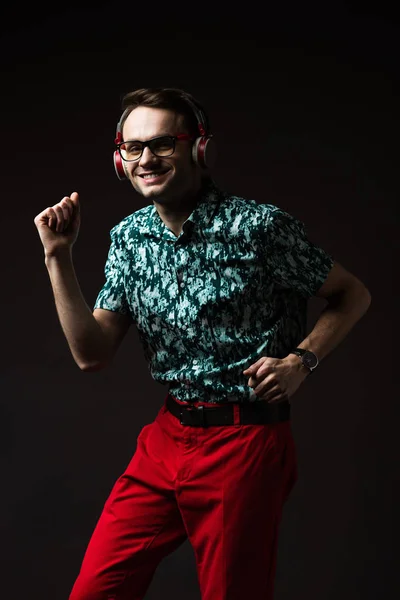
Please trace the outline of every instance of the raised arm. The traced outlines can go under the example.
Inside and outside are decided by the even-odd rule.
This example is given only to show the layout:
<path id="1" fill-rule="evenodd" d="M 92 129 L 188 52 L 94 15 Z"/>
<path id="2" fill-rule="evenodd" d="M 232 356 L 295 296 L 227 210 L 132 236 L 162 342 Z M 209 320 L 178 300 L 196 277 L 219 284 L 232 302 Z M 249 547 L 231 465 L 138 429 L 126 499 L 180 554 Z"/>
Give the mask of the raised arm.
<path id="1" fill-rule="evenodd" d="M 97 309 L 92 313 L 83 296 L 75 271 L 72 258 L 72 248 L 78 236 L 80 223 L 79 195 L 75 192 L 69 197 L 64 197 L 60 203 L 46 209 L 36 216 L 34 220 L 45 251 L 45 261 L 52 287 L 57 311 L 61 326 L 76 364 L 84 371 L 96 371 L 104 368 L 110 364 L 131 323 L 129 316 L 100 309 Z"/>

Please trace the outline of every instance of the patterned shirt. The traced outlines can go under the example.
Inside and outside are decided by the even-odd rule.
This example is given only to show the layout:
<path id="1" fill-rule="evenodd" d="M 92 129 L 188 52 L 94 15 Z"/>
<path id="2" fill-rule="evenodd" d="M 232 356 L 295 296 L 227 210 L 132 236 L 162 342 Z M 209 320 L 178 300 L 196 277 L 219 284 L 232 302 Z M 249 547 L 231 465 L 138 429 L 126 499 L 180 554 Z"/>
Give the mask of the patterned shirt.
<path id="1" fill-rule="evenodd" d="M 124 219 L 110 231 L 111 243 L 105 267 L 106 281 L 95 302 L 95 307 L 129 315 L 138 330 L 152 377 L 158 382 L 168 385 L 170 394 L 183 401 L 241 402 L 258 400 L 242 371 L 263 356 L 283 358 L 306 337 L 307 301 L 321 287 L 333 264 L 332 257 L 309 241 L 302 223 L 276 206 L 234 196 L 221 191 L 211 179 L 205 183 L 196 207 L 182 226 L 182 231 L 178 237 L 164 224 L 153 205 L 144 207 Z"/>

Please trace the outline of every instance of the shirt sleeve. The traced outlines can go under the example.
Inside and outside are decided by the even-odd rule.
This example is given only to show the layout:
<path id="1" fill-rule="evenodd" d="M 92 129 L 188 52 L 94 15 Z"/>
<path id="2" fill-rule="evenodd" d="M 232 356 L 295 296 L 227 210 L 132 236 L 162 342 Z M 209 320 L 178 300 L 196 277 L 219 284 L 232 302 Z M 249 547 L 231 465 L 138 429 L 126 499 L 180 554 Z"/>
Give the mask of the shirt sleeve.
<path id="1" fill-rule="evenodd" d="M 295 289 L 303 295 L 309 297 L 315 295 L 324 282 L 333 265 L 334 259 L 321 248 L 313 244 L 308 238 L 303 223 L 277 207 L 268 214 L 267 223 L 266 258 L 268 270 L 274 280 L 280 285 L 285 288 Z"/>
<path id="2" fill-rule="evenodd" d="M 104 270 L 106 281 L 98 295 L 93 309 L 99 308 L 129 315 L 130 313 L 126 293 L 124 279 L 124 272 L 121 266 L 121 258 L 122 250 L 114 230 L 111 230 L 111 244 L 109 250 L 107 259 Z"/>

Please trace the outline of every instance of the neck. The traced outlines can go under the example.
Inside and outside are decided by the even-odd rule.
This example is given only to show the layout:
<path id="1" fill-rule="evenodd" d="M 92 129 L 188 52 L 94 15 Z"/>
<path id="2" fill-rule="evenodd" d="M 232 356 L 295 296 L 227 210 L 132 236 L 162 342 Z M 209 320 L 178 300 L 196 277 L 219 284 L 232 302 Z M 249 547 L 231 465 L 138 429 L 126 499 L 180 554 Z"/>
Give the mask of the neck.
<path id="1" fill-rule="evenodd" d="M 165 204 L 154 200 L 154 205 L 160 217 L 166 226 L 177 236 L 181 233 L 183 224 L 194 210 L 200 198 L 202 191 L 202 185 L 197 190 L 190 194 L 187 194 L 183 197 L 176 200 L 172 203 Z"/>

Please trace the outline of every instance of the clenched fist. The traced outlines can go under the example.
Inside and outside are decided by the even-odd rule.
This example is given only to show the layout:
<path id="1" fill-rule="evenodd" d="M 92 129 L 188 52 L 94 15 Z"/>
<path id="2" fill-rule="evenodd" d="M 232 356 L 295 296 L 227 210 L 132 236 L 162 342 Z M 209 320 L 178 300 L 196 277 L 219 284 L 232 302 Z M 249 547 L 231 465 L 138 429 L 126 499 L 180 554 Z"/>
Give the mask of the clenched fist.
<path id="1" fill-rule="evenodd" d="M 72 247 L 76 240 L 79 232 L 80 222 L 80 215 L 79 196 L 77 192 L 73 192 L 70 196 L 65 196 L 59 203 L 45 209 L 35 217 L 34 222 L 45 250 L 45 255 L 53 255 L 60 251 Z"/>

